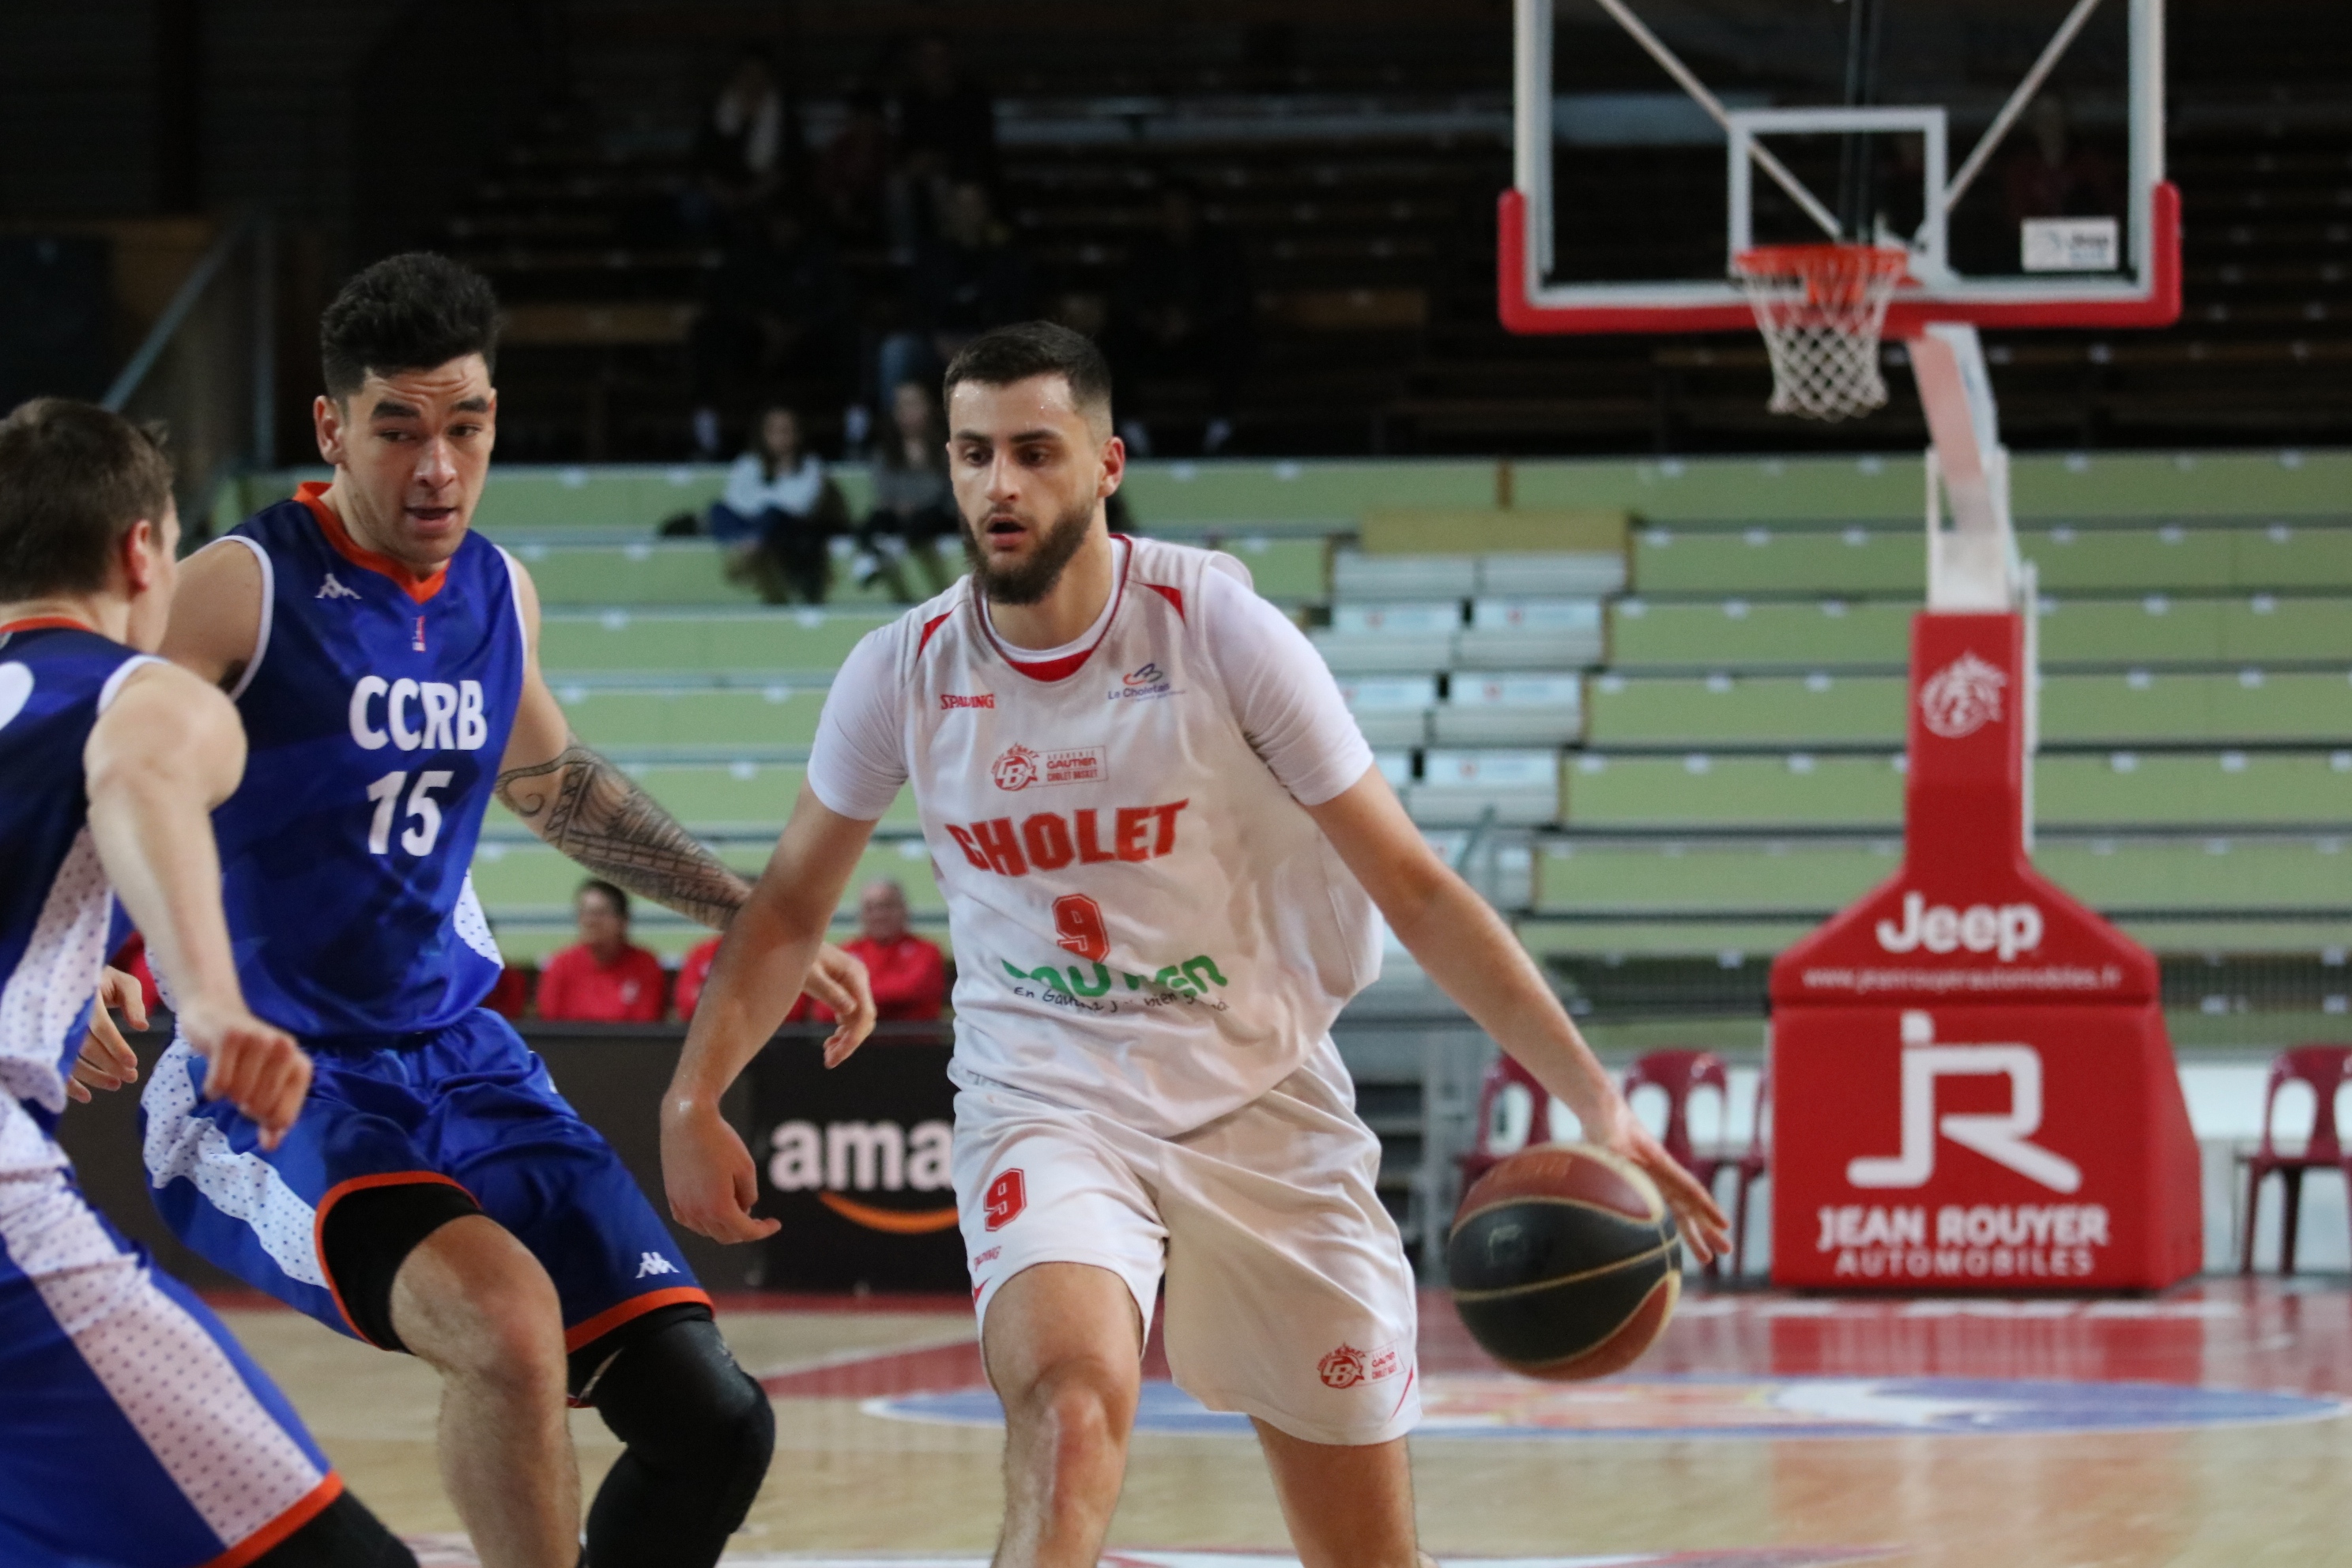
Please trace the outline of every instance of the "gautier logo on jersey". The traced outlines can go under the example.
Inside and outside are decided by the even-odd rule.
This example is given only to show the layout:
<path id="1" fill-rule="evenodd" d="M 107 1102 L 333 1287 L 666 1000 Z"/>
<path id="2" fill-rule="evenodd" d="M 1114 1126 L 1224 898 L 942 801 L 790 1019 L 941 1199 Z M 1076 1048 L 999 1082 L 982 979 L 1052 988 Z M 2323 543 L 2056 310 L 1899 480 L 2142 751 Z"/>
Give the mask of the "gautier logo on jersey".
<path id="1" fill-rule="evenodd" d="M 999 788 L 1015 792 L 1034 785 L 1046 785 L 1101 782 L 1108 778 L 1104 747 L 1047 749 L 1043 753 L 1015 743 L 995 761 L 991 774 Z"/>
<path id="2" fill-rule="evenodd" d="M 484 692 L 479 681 L 441 682 L 402 679 L 387 682 L 383 678 L 369 674 L 355 684 L 348 710 L 350 731 L 357 745 L 371 752 L 393 745 L 404 752 L 421 750 L 480 750 L 486 743 L 488 732 Z"/>
<path id="3" fill-rule="evenodd" d="M 1178 815 L 1190 804 L 1188 799 L 1167 805 L 1116 808 L 1107 813 L 1086 807 L 1068 814 L 1046 811 L 1027 816 L 1017 826 L 1010 816 L 968 825 L 946 824 L 946 828 L 972 867 L 1010 877 L 1026 876 L 1032 868 L 1053 872 L 1069 865 L 1144 861 L 1170 855 L 1175 847 Z"/>
<path id="4" fill-rule="evenodd" d="M 835 1121 L 820 1127 L 811 1121 L 796 1120 L 781 1123 L 772 1131 L 768 1174 L 779 1193 L 812 1192 L 827 1208 L 868 1229 L 901 1235 L 927 1234 L 954 1226 L 957 1217 L 953 1204 L 914 1209 L 881 1206 L 849 1196 L 850 1193 L 949 1192 L 951 1188 L 951 1125 L 944 1120 L 924 1121 L 909 1129 L 894 1121 Z"/>

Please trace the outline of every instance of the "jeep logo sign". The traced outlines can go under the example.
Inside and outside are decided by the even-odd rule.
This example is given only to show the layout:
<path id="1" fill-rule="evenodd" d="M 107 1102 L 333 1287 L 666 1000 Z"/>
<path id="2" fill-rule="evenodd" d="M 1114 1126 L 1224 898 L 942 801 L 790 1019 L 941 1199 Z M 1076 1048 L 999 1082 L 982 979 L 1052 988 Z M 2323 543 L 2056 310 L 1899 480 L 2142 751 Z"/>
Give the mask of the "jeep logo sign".
<path id="1" fill-rule="evenodd" d="M 2039 947 L 2044 932 L 2044 918 L 2035 904 L 1972 905 L 1961 910 L 1948 905 L 1927 906 L 1924 895 L 1914 890 L 1905 895 L 1902 923 L 1882 918 L 1874 926 L 1880 948 L 1892 954 L 1920 951 L 1941 955 L 1963 949 L 1973 953 L 1994 952 L 2003 963 Z"/>

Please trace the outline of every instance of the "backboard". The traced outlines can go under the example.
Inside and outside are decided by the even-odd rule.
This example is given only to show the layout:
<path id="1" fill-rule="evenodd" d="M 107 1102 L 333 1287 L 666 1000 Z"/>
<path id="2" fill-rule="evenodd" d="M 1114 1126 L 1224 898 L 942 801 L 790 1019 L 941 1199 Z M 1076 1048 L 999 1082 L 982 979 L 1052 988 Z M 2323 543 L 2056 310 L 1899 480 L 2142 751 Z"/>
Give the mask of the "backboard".
<path id="1" fill-rule="evenodd" d="M 2160 326 L 2179 317 L 2180 283 L 2178 194 L 2164 178 L 2163 0 L 1516 0 L 1515 184 L 1500 201 L 1498 276 L 1504 325 L 1522 333 L 1687 332 L 1750 329 L 1755 320 L 1731 273 L 1732 258 L 1753 246 L 1855 239 L 1906 248 L 1909 266 L 1886 318 L 1887 335 L 1908 338 L 1928 321 L 2010 328 Z"/>

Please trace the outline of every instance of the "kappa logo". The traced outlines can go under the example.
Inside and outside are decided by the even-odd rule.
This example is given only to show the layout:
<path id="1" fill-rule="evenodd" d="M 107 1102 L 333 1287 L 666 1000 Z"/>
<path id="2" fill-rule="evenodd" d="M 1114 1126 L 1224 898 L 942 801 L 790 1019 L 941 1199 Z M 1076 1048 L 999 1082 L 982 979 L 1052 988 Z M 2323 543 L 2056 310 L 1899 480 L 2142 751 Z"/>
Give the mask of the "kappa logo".
<path id="1" fill-rule="evenodd" d="M 331 571 L 324 575 L 322 583 L 314 598 L 320 600 L 333 600 L 341 599 L 359 600 L 362 596 L 340 582 Z"/>
<path id="2" fill-rule="evenodd" d="M 2072 1161 L 2029 1141 L 2042 1121 L 2042 1064 L 2039 1051 L 2024 1042 L 1940 1046 L 1935 1042 L 1932 1016 L 1924 1011 L 1906 1011 L 1901 1017 L 1901 1127 L 1899 1153 L 1892 1157 L 1859 1157 L 1849 1162 L 1845 1173 L 1852 1186 L 1874 1190 L 1924 1187 L 1935 1173 L 1938 1133 L 2054 1192 L 2072 1194 L 2082 1187 L 2082 1172 Z M 2005 1113 L 1936 1113 L 1936 1084 L 1938 1078 L 2002 1076 L 2010 1081 L 2011 1106 Z"/>
<path id="3" fill-rule="evenodd" d="M 2002 718 L 2002 692 L 2010 679 L 2002 670 L 1970 652 L 1966 652 L 1923 683 L 1918 699 L 1923 721 L 1933 734 L 1947 739 L 1961 739 Z"/>
<path id="4" fill-rule="evenodd" d="M 646 1251 L 642 1254 L 641 1260 L 635 1278 L 640 1279 L 649 1277 L 679 1273 L 677 1267 L 657 1252 Z"/>

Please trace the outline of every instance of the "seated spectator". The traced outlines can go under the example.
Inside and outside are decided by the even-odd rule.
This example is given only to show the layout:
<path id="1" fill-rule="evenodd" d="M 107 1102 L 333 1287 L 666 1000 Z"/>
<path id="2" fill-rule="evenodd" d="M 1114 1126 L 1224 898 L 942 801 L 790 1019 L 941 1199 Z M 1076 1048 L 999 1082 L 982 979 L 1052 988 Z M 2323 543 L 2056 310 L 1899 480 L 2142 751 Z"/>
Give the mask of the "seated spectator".
<path id="1" fill-rule="evenodd" d="M 866 965 L 876 1003 L 877 1022 L 937 1022 L 941 1016 L 948 992 L 944 958 L 937 945 L 908 931 L 908 908 L 903 885 L 892 879 L 878 879 L 861 892 L 859 906 L 861 934 L 841 946 Z M 796 1003 L 786 1022 L 836 1022 L 834 1012 L 804 994 Z"/>
<path id="2" fill-rule="evenodd" d="M 530 966 L 509 963 L 503 967 L 498 980 L 480 1004 L 482 1007 L 511 1021 L 522 1018 L 528 1011 L 535 973 Z"/>
<path id="3" fill-rule="evenodd" d="M 813 184 L 835 232 L 850 241 L 871 240 L 884 234 L 891 167 L 890 135 L 881 94 L 870 86 L 858 85 L 845 94 L 844 121 L 818 159 Z"/>
<path id="4" fill-rule="evenodd" d="M 744 49 L 698 131 L 694 154 L 696 176 L 682 203 L 688 228 L 706 232 L 719 226 L 730 215 L 766 202 L 784 187 L 794 160 L 797 128 L 769 56 L 758 48 Z"/>
<path id="5" fill-rule="evenodd" d="M 592 879 L 583 883 L 574 899 L 581 943 L 551 955 L 541 975 L 537 1000 L 540 1016 L 546 1020 L 652 1023 L 663 1018 L 666 976 L 656 955 L 629 943 L 629 899 L 621 889 L 606 881 Z"/>
<path id="6" fill-rule="evenodd" d="M 742 405 L 757 391 L 784 383 L 819 384 L 829 395 L 846 396 L 856 360 L 850 292 L 832 244 L 795 205 L 780 203 L 757 215 L 745 215 L 719 266 L 708 274 L 687 347 L 694 402 L 693 432 L 697 457 L 714 458 L 721 448 L 720 406 Z"/>
<path id="7" fill-rule="evenodd" d="M 830 576 L 829 539 L 847 531 L 847 505 L 817 457 L 803 447 L 799 416 L 790 406 L 772 405 L 763 409 L 757 423 L 755 446 L 735 460 L 722 498 L 709 510 L 709 533 L 728 554 L 727 574 L 733 580 L 750 583 L 768 604 L 789 603 L 795 594 L 811 605 L 824 603 Z"/>
<path id="8" fill-rule="evenodd" d="M 1188 185 L 1172 182 L 1162 192 L 1157 233 L 1135 247 L 1127 268 L 1117 313 L 1111 355 L 1129 381 L 1193 378 L 1206 383 L 1211 406 L 1201 450 L 1213 456 L 1230 442 L 1234 412 L 1249 351 L 1252 298 L 1243 252 L 1231 236 L 1203 221 L 1196 194 Z M 1132 418 L 1120 428 L 1136 455 L 1150 455 L 1150 432 Z"/>
<path id="9" fill-rule="evenodd" d="M 1027 318 L 1032 313 L 1030 268 L 993 214 L 986 187 L 969 182 L 950 186 L 942 204 L 940 237 L 919 247 L 908 300 L 910 327 L 888 335 L 881 346 L 879 385 L 894 388 L 908 381 L 936 382 L 952 355 L 983 330 Z"/>
<path id="10" fill-rule="evenodd" d="M 948 473 L 945 423 L 927 384 L 909 381 L 897 385 L 892 399 L 890 429 L 876 443 L 871 468 L 874 508 L 857 531 L 859 583 L 880 574 L 901 603 L 916 602 L 903 569 L 906 558 L 912 555 L 934 595 L 945 591 L 951 579 L 936 549 L 938 541 L 958 537 L 961 531 Z"/>
<path id="11" fill-rule="evenodd" d="M 721 938 L 712 937 L 688 950 L 682 962 L 674 984 L 674 1006 L 679 1021 L 690 1023 L 721 942 Z"/>

